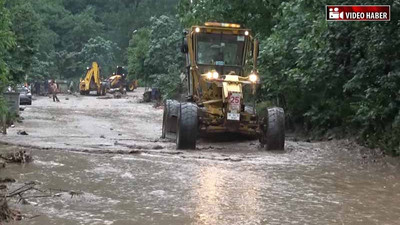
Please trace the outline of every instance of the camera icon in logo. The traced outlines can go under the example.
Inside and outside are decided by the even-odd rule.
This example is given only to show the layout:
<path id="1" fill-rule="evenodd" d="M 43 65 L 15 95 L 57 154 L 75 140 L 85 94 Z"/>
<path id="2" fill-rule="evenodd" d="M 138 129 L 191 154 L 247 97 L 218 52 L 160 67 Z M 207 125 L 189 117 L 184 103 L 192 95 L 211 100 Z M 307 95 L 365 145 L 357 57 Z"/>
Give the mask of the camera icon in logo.
<path id="1" fill-rule="evenodd" d="M 329 19 L 343 19 L 343 12 L 339 12 L 339 8 L 335 7 L 336 8 L 329 8 Z"/>

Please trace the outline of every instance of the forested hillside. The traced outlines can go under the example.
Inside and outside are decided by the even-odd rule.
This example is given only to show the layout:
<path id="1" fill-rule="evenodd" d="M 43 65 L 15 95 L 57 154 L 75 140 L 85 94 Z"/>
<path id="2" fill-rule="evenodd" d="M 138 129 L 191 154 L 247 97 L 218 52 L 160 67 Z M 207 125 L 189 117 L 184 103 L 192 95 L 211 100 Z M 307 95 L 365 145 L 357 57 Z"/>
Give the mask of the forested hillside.
<path id="1" fill-rule="evenodd" d="M 82 76 L 86 68 L 94 60 L 98 61 L 104 74 L 109 74 L 115 65 L 127 65 L 127 47 L 132 34 L 137 29 L 149 25 L 151 16 L 158 16 L 164 14 L 174 14 L 176 0 L 67 0 L 12 0 L 6 1 L 2 0 L 0 4 L 4 12 L 2 22 L 8 26 L 7 19 L 11 21 L 10 29 L 14 34 L 7 37 L 16 41 L 4 59 L 8 64 L 10 81 L 21 82 L 25 79 L 30 80 L 45 78 L 67 79 Z"/>
<path id="2" fill-rule="evenodd" d="M 81 76 L 86 66 L 93 60 L 97 60 L 107 75 L 115 65 L 128 65 L 130 76 L 139 78 L 161 88 L 165 97 L 174 96 L 180 91 L 183 58 L 179 51 L 183 28 L 209 21 L 234 22 L 243 24 L 252 29 L 261 44 L 259 67 L 262 83 L 258 92 L 258 102 L 269 105 L 280 105 L 286 110 L 288 127 L 296 127 L 303 131 L 322 134 L 333 129 L 345 135 L 354 135 L 367 145 L 381 147 L 392 153 L 400 153 L 400 17 L 400 0 L 380 0 L 360 1 L 338 0 L 334 1 L 298 0 L 284 1 L 240 0 L 39 0 L 0 0 L 0 69 L 3 87 L 6 79 L 14 83 L 41 78 L 59 78 L 68 79 Z M 326 22 L 325 17 L 325 4 L 380 4 L 391 5 L 391 22 Z"/>
<path id="3" fill-rule="evenodd" d="M 260 73 L 262 77 L 262 84 L 258 98 L 260 102 L 265 101 L 285 108 L 289 125 L 300 125 L 304 130 L 323 133 L 331 129 L 346 135 L 352 134 L 360 137 L 360 141 L 373 147 L 380 146 L 391 152 L 400 153 L 400 40 L 400 0 L 391 0 L 351 1 L 346 0 L 326 1 L 307 1 L 303 0 L 285 1 L 262 1 L 256 0 L 244 1 L 237 0 L 209 1 L 189 1 L 181 0 L 179 6 L 180 19 L 185 26 L 210 20 L 229 21 L 246 24 L 256 33 L 262 44 L 260 55 Z M 392 17 L 390 22 L 325 22 L 324 6 L 329 4 L 347 5 L 362 4 L 391 5 L 391 13 Z"/>

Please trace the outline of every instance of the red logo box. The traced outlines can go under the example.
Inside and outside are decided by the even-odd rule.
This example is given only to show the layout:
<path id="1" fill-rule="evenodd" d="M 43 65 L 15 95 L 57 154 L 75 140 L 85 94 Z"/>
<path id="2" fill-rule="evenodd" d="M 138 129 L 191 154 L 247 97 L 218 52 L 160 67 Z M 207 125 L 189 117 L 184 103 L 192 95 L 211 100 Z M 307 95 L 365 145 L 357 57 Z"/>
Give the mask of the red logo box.
<path id="1" fill-rule="evenodd" d="M 329 21 L 390 21 L 390 5 L 352 5 L 354 6 L 346 5 L 326 5 L 326 20 Z"/>

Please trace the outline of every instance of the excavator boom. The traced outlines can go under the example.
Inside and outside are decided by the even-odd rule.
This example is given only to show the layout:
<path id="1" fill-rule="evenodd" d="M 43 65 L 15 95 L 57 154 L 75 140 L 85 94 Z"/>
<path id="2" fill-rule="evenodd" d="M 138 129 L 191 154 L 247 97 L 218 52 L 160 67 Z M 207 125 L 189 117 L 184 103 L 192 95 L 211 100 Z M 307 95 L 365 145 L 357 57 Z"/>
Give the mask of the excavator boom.
<path id="1" fill-rule="evenodd" d="M 97 62 L 92 62 L 92 67 L 88 69 L 84 78 L 80 80 L 80 86 L 79 84 L 80 94 L 82 95 L 86 95 L 90 93 L 90 91 L 97 91 L 97 95 L 104 95 L 105 93 L 105 89 L 104 85 L 101 80 L 100 75 L 100 69 Z"/>

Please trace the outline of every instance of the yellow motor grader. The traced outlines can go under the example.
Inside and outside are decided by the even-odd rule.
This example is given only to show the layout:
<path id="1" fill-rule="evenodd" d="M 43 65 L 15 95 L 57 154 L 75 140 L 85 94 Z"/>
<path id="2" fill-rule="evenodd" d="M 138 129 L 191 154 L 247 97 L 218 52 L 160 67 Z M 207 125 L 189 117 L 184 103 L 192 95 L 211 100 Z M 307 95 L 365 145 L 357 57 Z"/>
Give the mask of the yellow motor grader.
<path id="1" fill-rule="evenodd" d="M 208 22 L 203 26 L 194 26 L 185 31 L 181 50 L 186 56 L 187 84 L 188 93 L 187 102 L 179 102 L 175 100 L 166 100 L 163 115 L 162 138 L 175 137 L 177 149 L 196 149 L 196 139 L 199 134 L 228 133 L 236 133 L 259 138 L 261 145 L 270 150 L 283 150 L 285 141 L 285 118 L 283 109 L 278 107 L 270 108 L 263 113 L 255 114 L 255 102 L 252 106 L 245 101 L 244 89 L 249 88 L 251 96 L 255 94 L 256 88 L 260 81 L 257 69 L 258 41 L 253 38 L 249 29 L 242 28 L 239 24 Z"/>
<path id="2" fill-rule="evenodd" d="M 105 89 L 105 85 L 101 80 L 100 73 L 100 69 L 97 62 L 93 62 L 91 67 L 87 67 L 86 75 L 82 78 L 80 80 L 79 86 L 79 90 L 81 95 L 89 95 L 91 90 L 92 91 L 96 91 L 97 95 L 104 95 L 106 94 Z"/>

